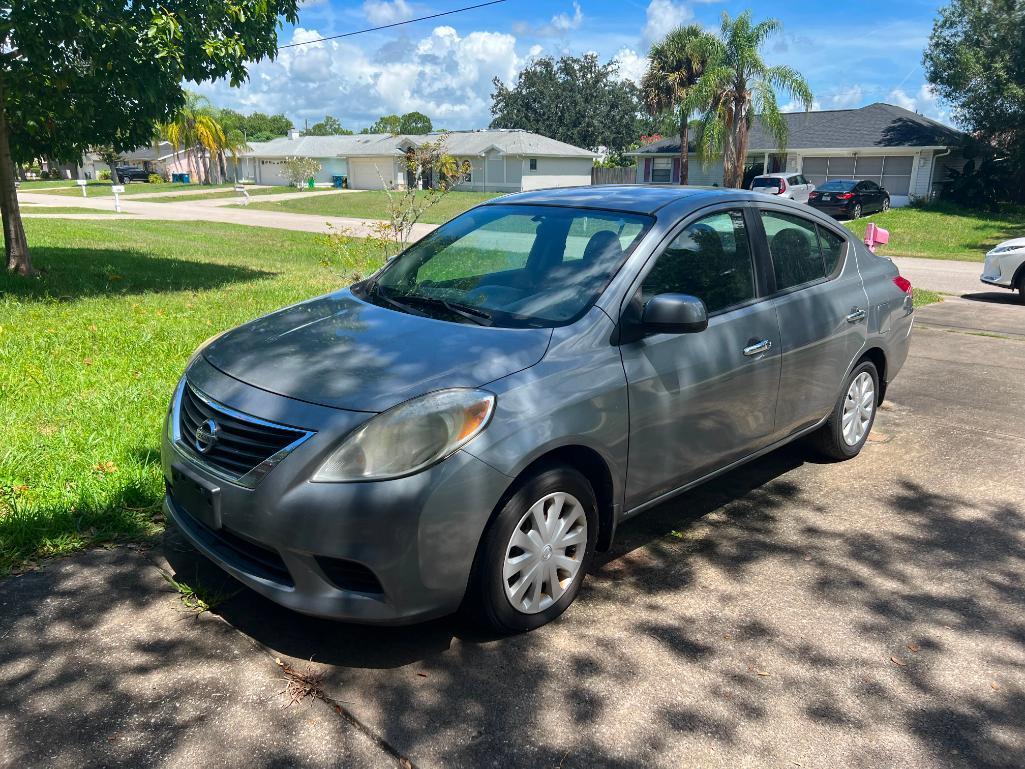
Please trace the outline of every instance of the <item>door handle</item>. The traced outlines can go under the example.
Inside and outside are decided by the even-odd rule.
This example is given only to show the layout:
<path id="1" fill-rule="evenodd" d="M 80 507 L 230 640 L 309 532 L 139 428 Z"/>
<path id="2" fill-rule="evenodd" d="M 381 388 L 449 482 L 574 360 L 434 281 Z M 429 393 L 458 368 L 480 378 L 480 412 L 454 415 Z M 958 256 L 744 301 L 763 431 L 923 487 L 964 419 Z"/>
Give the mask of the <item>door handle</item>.
<path id="1" fill-rule="evenodd" d="M 858 307 L 854 307 L 846 317 L 847 322 L 852 323 L 857 323 L 866 318 L 867 312 L 862 308 Z"/>
<path id="2" fill-rule="evenodd" d="M 747 346 L 743 350 L 743 355 L 750 357 L 766 352 L 772 348 L 772 344 L 771 340 L 765 339 Z"/>

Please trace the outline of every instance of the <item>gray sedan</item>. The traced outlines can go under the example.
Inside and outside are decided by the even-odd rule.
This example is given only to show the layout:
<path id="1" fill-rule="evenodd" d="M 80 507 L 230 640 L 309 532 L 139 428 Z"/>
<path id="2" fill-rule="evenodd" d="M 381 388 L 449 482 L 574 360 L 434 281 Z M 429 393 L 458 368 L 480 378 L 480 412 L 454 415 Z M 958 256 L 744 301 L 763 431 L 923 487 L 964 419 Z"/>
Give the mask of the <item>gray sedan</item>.
<path id="1" fill-rule="evenodd" d="M 526 631 L 554 619 L 573 602 L 595 551 L 609 548 L 619 523 L 728 469 L 805 435 L 834 460 L 855 457 L 864 444 L 885 391 L 907 357 L 913 317 L 911 287 L 888 259 L 877 257 L 830 218 L 797 204 L 743 191 L 629 186 L 544 190 L 505 196 L 466 212 L 420 240 L 366 281 L 264 316 L 213 339 L 195 353 L 171 400 L 162 447 L 167 513 L 199 550 L 252 589 L 299 612 L 367 623 L 398 625 L 468 609 L 502 632 Z"/>

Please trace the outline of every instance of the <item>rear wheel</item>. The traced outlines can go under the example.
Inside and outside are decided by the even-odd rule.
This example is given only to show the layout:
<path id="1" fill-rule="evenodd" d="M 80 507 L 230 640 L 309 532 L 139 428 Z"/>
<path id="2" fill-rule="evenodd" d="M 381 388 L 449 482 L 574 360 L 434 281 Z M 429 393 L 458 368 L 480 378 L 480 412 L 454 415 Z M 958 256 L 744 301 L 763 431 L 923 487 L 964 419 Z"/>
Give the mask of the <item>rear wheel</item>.
<path id="1" fill-rule="evenodd" d="M 883 200 L 882 204 L 881 211 L 884 212 L 888 211 L 890 207 L 890 200 L 888 197 Z"/>
<path id="2" fill-rule="evenodd" d="M 856 203 L 852 209 L 852 218 L 857 219 L 861 218 L 863 211 L 862 205 L 860 203 Z"/>
<path id="3" fill-rule="evenodd" d="M 825 455 L 836 460 L 846 460 L 854 457 L 860 452 L 866 441 L 874 423 L 879 390 L 878 373 L 872 361 L 863 361 L 848 375 L 843 391 L 827 421 L 814 435 L 815 446 Z"/>
<path id="4" fill-rule="evenodd" d="M 583 475 L 570 467 L 556 467 L 542 472 L 524 482 L 502 507 L 483 539 L 477 558 L 473 594 L 481 618 L 492 628 L 503 633 L 524 632 L 548 623 L 563 613 L 576 597 L 592 557 L 597 535 L 597 505 L 593 490 Z"/>

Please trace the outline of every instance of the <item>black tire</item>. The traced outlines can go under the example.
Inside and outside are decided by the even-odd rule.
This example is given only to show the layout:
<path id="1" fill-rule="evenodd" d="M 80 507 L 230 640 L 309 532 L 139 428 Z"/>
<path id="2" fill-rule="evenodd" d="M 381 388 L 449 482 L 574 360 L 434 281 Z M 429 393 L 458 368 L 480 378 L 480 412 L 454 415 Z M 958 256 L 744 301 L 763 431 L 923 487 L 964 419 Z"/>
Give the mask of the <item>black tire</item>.
<path id="1" fill-rule="evenodd" d="M 859 454 L 872 430 L 877 410 L 879 391 L 879 379 L 877 369 L 871 361 L 865 360 L 856 366 L 845 380 L 839 397 L 827 421 L 812 436 L 812 442 L 816 449 L 827 457 L 840 461 L 851 459 Z M 867 427 L 860 439 L 854 444 L 848 443 L 843 434 L 843 412 L 851 385 L 861 374 L 866 372 L 871 376 L 874 396 L 870 418 Z"/>
<path id="2" fill-rule="evenodd" d="M 851 215 L 852 219 L 858 219 L 862 217 L 863 211 L 862 205 L 859 203 L 857 203 L 853 206 Z"/>
<path id="3" fill-rule="evenodd" d="M 1021 273 L 1020 273 L 1016 284 L 1017 288 L 1017 300 L 1019 304 L 1025 304 L 1025 269 L 1022 269 Z"/>
<path id="4" fill-rule="evenodd" d="M 576 597 L 593 557 L 598 531 L 597 503 L 592 487 L 582 474 L 569 467 L 555 466 L 524 480 L 501 507 L 489 526 L 479 546 L 475 561 L 468 606 L 480 621 L 491 629 L 503 634 L 519 633 L 535 629 L 555 619 L 567 609 Z M 525 515 L 535 503 L 556 492 L 566 492 L 581 502 L 586 520 L 586 542 L 581 564 L 571 583 L 559 599 L 537 613 L 526 613 L 515 608 L 507 595 L 503 571 L 513 534 Z"/>
<path id="5" fill-rule="evenodd" d="M 886 197 L 883 201 L 880 211 L 884 213 L 888 211 L 891 205 L 889 197 Z"/>

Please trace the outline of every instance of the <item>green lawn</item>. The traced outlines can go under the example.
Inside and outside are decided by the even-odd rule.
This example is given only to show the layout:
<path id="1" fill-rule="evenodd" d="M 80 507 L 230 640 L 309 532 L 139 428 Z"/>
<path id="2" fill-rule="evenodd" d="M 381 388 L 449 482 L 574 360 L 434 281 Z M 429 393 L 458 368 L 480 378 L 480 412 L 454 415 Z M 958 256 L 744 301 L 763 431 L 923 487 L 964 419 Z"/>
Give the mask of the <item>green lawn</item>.
<path id="1" fill-rule="evenodd" d="M 305 197 L 297 196 L 295 200 L 289 200 L 250 204 L 248 208 L 326 216 L 339 216 L 369 219 L 388 219 L 388 197 L 384 191 L 361 191 L 357 192 Z M 498 196 L 499 193 L 487 193 L 454 191 L 448 194 L 423 217 L 422 221 L 428 223 L 442 223 L 480 203 Z"/>
<path id="2" fill-rule="evenodd" d="M 933 204 L 926 207 L 907 207 L 869 216 L 860 220 L 843 222 L 847 227 L 863 238 L 867 222 L 874 222 L 890 232 L 890 244 L 878 250 L 880 254 L 894 256 L 909 256 L 982 262 L 987 251 L 1002 240 L 1025 236 L 1025 207 L 1004 205 L 998 213 L 969 210 L 946 204 Z"/>
<path id="3" fill-rule="evenodd" d="M 22 214 L 112 214 L 117 213 L 112 209 L 100 209 L 84 207 L 66 206 L 47 206 L 37 205 L 21 202 L 20 207 Z"/>
<path id="4" fill-rule="evenodd" d="M 203 200 L 240 198 L 239 194 L 231 188 L 226 190 L 209 192 L 204 194 L 170 195 L 163 197 L 148 199 L 147 202 L 163 203 L 176 202 L 186 202 Z M 273 186 L 256 188 L 248 190 L 250 197 L 274 194 L 290 193 L 301 194 L 296 188 L 287 186 Z"/>
<path id="5" fill-rule="evenodd" d="M 51 187 L 71 188 L 77 190 L 79 189 L 75 180 L 43 180 L 21 181 L 19 184 L 19 189 L 30 191 Z M 88 186 L 102 186 L 109 187 L 111 182 L 107 181 L 89 180 Z"/>
<path id="6" fill-rule="evenodd" d="M 123 185 L 125 189 L 124 195 L 132 195 L 144 193 L 163 192 L 198 189 L 213 190 L 230 188 L 234 185 L 228 184 L 212 185 L 171 183 L 167 182 L 156 183 L 138 182 Z M 111 196 L 110 182 L 98 182 L 87 187 L 87 196 Z M 42 194 L 68 196 L 81 196 L 81 191 L 78 186 L 47 190 L 38 190 Z"/>
<path id="7" fill-rule="evenodd" d="M 913 304 L 916 308 L 925 306 L 942 301 L 942 295 L 938 292 L 915 288 L 913 292 Z"/>
<path id="8" fill-rule="evenodd" d="M 0 481 L 0 575 L 43 556 L 65 553 L 100 542 L 143 537 L 160 530 L 162 483 L 158 460 L 159 436 L 168 399 L 190 353 L 207 337 L 268 311 L 343 285 L 343 275 L 362 273 L 380 262 L 364 241 L 341 241 L 341 249 L 331 249 L 323 235 L 199 222 L 28 220 L 24 222 L 40 277 L 27 279 L 0 272 Z"/>

